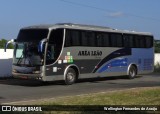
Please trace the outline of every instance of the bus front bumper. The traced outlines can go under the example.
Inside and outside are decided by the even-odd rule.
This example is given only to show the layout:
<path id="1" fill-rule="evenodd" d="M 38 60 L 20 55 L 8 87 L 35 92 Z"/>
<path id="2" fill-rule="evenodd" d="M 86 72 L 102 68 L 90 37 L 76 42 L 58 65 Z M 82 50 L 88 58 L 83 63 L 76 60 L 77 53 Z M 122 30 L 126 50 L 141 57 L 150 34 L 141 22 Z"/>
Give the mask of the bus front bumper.
<path id="1" fill-rule="evenodd" d="M 15 78 L 22 79 L 26 79 L 31 80 L 29 79 L 38 80 L 42 80 L 42 78 L 41 74 L 30 74 L 18 73 L 12 72 L 13 77 Z"/>

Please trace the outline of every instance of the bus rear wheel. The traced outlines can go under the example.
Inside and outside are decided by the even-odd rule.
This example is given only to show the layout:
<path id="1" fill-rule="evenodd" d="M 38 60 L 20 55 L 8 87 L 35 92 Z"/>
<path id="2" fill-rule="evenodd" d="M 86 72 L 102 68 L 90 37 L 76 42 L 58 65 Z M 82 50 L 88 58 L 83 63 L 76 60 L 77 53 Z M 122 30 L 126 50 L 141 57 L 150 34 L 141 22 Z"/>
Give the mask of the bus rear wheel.
<path id="1" fill-rule="evenodd" d="M 72 68 L 68 68 L 68 69 L 65 75 L 65 84 L 67 85 L 71 85 L 75 83 L 77 78 L 76 77 L 76 71 Z"/>
<path id="2" fill-rule="evenodd" d="M 136 77 L 137 71 L 136 67 L 132 65 L 129 70 L 129 74 L 128 77 L 130 79 L 134 79 Z"/>

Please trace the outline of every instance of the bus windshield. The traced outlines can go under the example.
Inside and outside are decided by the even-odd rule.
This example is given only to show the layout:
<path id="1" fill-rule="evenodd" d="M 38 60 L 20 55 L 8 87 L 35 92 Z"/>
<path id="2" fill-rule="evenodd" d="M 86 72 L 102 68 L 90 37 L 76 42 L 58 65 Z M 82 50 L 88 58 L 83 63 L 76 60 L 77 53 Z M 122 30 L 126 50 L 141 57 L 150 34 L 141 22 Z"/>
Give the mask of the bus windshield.
<path id="1" fill-rule="evenodd" d="M 45 38 L 47 38 L 49 31 L 48 29 L 22 29 L 19 34 L 15 45 L 14 55 L 13 59 L 13 63 L 14 65 L 23 66 L 30 66 L 28 67 L 37 66 L 42 66 L 44 62 L 44 61 L 46 61 L 47 66 L 49 64 L 53 64 L 57 59 L 60 54 L 62 48 L 63 38 L 63 29 L 60 29 L 52 30 L 50 35 L 49 37 L 48 46 L 46 51 L 46 55 L 43 54 L 45 54 L 45 46 L 43 46 L 47 43 L 42 44 L 42 51 L 43 52 L 39 51 L 39 43 Z M 44 59 L 45 55 L 46 56 L 46 60 L 45 60 Z"/>
<path id="2" fill-rule="evenodd" d="M 47 29 L 21 29 L 19 33 L 17 38 L 17 42 L 38 42 L 45 38 L 47 38 L 49 30 Z"/>
<path id="3" fill-rule="evenodd" d="M 16 65 L 22 66 L 20 65 L 29 66 L 38 66 L 42 65 L 43 57 L 42 53 L 39 53 L 38 50 L 38 45 L 41 40 L 45 38 L 47 38 L 47 37 L 49 30 L 47 29 L 21 29 L 18 35 L 16 44 L 15 45 L 14 55 L 13 60 L 13 64 Z"/>
<path id="4" fill-rule="evenodd" d="M 38 66 L 42 65 L 42 56 L 38 51 L 38 43 L 26 42 L 22 42 L 24 43 L 16 43 L 15 46 L 14 54 L 13 63 L 15 65 L 17 65 L 22 66 L 20 65 L 27 66 Z"/>

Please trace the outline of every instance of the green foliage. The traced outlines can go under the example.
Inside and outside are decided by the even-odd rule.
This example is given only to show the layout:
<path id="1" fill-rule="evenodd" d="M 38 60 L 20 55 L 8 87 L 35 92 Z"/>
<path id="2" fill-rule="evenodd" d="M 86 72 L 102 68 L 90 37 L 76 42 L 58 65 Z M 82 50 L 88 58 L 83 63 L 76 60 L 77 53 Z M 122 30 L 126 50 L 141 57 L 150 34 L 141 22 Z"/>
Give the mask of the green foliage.
<path id="1" fill-rule="evenodd" d="M 4 47 L 7 42 L 7 40 L 6 39 L 2 39 L 1 41 L 0 39 L 0 49 L 4 49 Z M 14 45 L 13 44 L 9 44 L 8 47 L 8 49 L 13 49 L 14 47 Z"/>
<path id="2" fill-rule="evenodd" d="M 156 72 L 160 72 L 160 63 L 156 63 L 156 65 L 154 67 L 154 71 Z"/>
<path id="3" fill-rule="evenodd" d="M 154 44 L 155 48 L 155 53 L 160 53 L 160 40 L 155 40 Z"/>

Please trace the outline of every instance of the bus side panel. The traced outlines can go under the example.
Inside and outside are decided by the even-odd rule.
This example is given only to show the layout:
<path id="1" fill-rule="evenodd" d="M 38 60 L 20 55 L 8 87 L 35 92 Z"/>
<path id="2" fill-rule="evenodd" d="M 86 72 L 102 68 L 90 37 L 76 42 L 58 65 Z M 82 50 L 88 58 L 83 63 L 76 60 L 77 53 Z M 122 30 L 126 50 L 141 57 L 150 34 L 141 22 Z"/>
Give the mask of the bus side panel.
<path id="1" fill-rule="evenodd" d="M 131 50 L 129 47 L 128 49 L 124 48 L 115 48 L 109 47 L 111 48 L 102 47 L 97 49 L 96 47 L 70 47 L 62 49 L 64 50 L 61 56 L 54 65 L 51 65 L 47 66 L 46 70 L 46 76 L 50 76 L 63 75 L 65 70 L 68 65 L 73 65 L 77 66 L 80 72 L 80 74 L 95 73 L 100 76 L 103 75 L 109 76 L 105 73 L 107 73 L 110 75 L 123 75 L 127 73 L 127 71 L 128 65 L 127 67 L 128 60 L 128 56 L 131 55 Z M 96 54 L 99 52 L 103 53 L 100 55 Z"/>
<path id="2" fill-rule="evenodd" d="M 153 48 L 148 49 L 138 48 L 97 48 L 99 49 L 92 47 L 70 47 L 62 49 L 64 50 L 60 57 L 56 62 L 56 63 L 52 65 L 48 65 L 46 68 L 46 76 L 51 76 L 54 80 L 57 76 L 59 79 L 60 75 L 63 80 L 64 71 L 68 65 L 73 65 L 77 66 L 81 74 L 96 73 L 98 77 L 99 76 L 103 75 L 108 76 L 112 76 L 126 75 L 127 73 L 128 68 L 130 64 L 134 64 L 137 66 L 138 74 L 146 73 L 154 71 L 153 70 L 153 65 L 154 59 L 153 52 Z M 96 51 L 101 51 L 103 55 L 99 56 L 97 54 L 97 56 L 90 54 L 93 52 L 98 52 Z"/>
<path id="3" fill-rule="evenodd" d="M 123 49 L 124 48 L 120 49 L 120 50 L 124 50 L 121 52 L 118 50 L 112 53 L 117 53 L 118 51 L 119 55 L 119 56 L 115 57 L 114 58 L 112 54 L 110 54 L 112 57 L 112 59 L 108 61 L 107 60 L 103 62 L 103 65 L 95 72 L 100 73 L 101 73 L 105 72 L 109 74 L 109 73 L 115 75 L 126 75 L 128 70 L 129 65 L 133 64 L 137 66 L 138 74 L 148 73 L 153 72 L 154 66 L 154 57 L 153 48 L 148 49 L 140 48 L 134 48 L 130 50 L 132 52 L 127 54 L 126 51 L 127 52 L 125 48 Z M 127 56 L 121 56 L 120 57 L 121 53 L 124 51 L 125 54 L 126 53 L 126 55 Z"/>
<path id="4" fill-rule="evenodd" d="M 48 65 L 46 67 L 46 76 L 64 75 L 64 72 L 67 66 L 70 65 L 74 65 L 78 67 L 80 71 L 80 74 L 92 73 L 96 73 L 94 71 L 99 63 L 107 56 L 114 52 L 120 48 L 109 48 L 103 47 L 99 48 L 95 47 L 67 47 L 63 48 L 63 51 L 61 55 L 58 59 L 54 64 Z"/>
<path id="5" fill-rule="evenodd" d="M 138 69 L 138 74 L 148 73 L 153 72 L 154 68 L 154 52 L 153 48 L 133 48 L 132 51 L 132 55 L 130 59 L 130 63 L 133 63 L 137 65 Z"/>
<path id="6" fill-rule="evenodd" d="M 103 58 L 103 60 L 98 64 L 99 68 L 94 69 L 94 72 L 97 73 L 106 73 L 115 75 L 119 76 L 117 75 L 123 75 L 127 74 L 128 64 L 129 58 L 132 54 L 131 48 L 120 48 L 122 49 L 118 49 L 107 55 L 105 56 L 107 57 Z"/>

